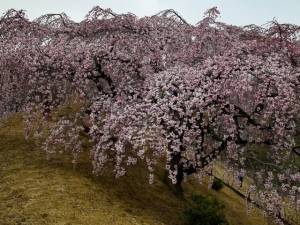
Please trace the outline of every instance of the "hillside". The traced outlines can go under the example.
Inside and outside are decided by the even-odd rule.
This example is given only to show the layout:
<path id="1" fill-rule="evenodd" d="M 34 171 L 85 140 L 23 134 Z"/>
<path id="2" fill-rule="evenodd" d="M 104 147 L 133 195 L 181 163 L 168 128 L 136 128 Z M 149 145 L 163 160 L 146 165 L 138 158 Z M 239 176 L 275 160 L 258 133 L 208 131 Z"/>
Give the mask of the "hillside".
<path id="1" fill-rule="evenodd" d="M 163 176 L 164 169 L 163 158 L 157 165 L 153 185 L 148 185 L 148 171 L 144 163 L 140 162 L 130 168 L 125 176 L 115 179 L 112 173 L 96 176 L 91 173 L 92 167 L 88 157 L 88 150 L 80 157 L 78 165 L 74 168 L 70 162 L 66 164 L 60 155 L 55 156 L 48 161 L 44 152 L 37 147 L 33 141 L 26 141 L 22 133 L 21 121 L 14 117 L 0 129 L 0 224 L 90 224 L 145 224 L 172 224 L 176 225 L 182 224 L 180 217 L 184 201 L 175 197 L 161 181 Z M 186 199 L 192 193 L 210 193 L 225 202 L 227 219 L 232 224 L 268 224 L 256 210 L 252 211 L 251 217 L 247 216 L 244 200 L 226 187 L 219 192 L 207 189 L 207 185 L 201 186 L 191 178 L 183 185 Z"/>

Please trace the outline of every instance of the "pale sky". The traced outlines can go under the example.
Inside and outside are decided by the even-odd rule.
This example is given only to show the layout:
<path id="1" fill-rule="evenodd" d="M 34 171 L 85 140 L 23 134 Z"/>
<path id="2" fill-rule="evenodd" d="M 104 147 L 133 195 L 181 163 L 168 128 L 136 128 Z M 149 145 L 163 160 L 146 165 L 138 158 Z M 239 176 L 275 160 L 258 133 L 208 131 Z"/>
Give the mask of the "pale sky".
<path id="1" fill-rule="evenodd" d="M 22 9 L 26 10 L 26 13 L 30 20 L 32 20 L 42 15 L 49 13 L 58 13 L 65 12 L 74 21 L 79 22 L 84 19 L 85 15 L 96 5 L 105 9 L 110 8 L 117 13 L 125 13 L 129 12 L 133 13 L 139 17 L 150 16 L 166 9 L 173 9 L 179 13 L 188 23 L 195 24 L 202 19 L 205 11 L 210 8 L 217 6 L 222 16 L 218 20 L 226 23 L 241 26 L 252 24 L 262 25 L 271 20 L 275 17 L 279 23 L 290 23 L 300 25 L 300 0 L 0 0 L 0 14 L 1 16 L 9 9 L 13 8 L 18 10 Z"/>

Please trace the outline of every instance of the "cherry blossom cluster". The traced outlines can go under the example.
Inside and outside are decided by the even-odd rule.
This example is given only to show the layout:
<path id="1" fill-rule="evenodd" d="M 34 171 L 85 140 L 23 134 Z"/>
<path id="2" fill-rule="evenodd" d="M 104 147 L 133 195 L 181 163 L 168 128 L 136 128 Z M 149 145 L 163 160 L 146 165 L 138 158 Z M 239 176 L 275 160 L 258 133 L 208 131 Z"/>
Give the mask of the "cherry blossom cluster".
<path id="1" fill-rule="evenodd" d="M 92 147 L 90 152 L 95 173 L 104 173 L 112 164 L 116 177 L 124 175 L 128 166 L 135 164 L 139 160 L 144 160 L 150 172 L 149 183 L 154 183 L 154 166 L 159 158 L 166 157 L 166 176 L 177 187 L 193 173 L 201 183 L 210 170 L 217 174 L 223 174 L 223 181 L 238 184 L 238 171 L 243 170 L 252 182 L 247 191 L 247 197 L 260 206 L 265 215 L 275 217 L 278 223 L 287 216 L 283 209 L 288 208 L 288 216 L 295 209 L 299 214 L 300 184 L 299 166 L 300 162 L 300 124 L 299 111 L 300 53 L 299 26 L 272 21 L 263 28 L 253 25 L 242 27 L 217 22 L 219 12 L 216 7 L 206 11 L 203 19 L 195 25 L 189 25 L 175 10 L 166 10 L 150 17 L 139 18 L 132 14 L 117 14 L 110 10 L 95 6 L 80 23 L 73 22 L 66 14 L 46 14 L 30 22 L 24 11 L 9 10 L 0 19 L 0 116 L 2 120 L 17 112 L 22 112 L 25 136 L 34 137 L 47 153 L 48 158 L 55 153 L 62 153 L 75 164 L 82 150 L 83 141 L 87 134 Z M 214 177 L 209 175 L 210 186 Z"/>

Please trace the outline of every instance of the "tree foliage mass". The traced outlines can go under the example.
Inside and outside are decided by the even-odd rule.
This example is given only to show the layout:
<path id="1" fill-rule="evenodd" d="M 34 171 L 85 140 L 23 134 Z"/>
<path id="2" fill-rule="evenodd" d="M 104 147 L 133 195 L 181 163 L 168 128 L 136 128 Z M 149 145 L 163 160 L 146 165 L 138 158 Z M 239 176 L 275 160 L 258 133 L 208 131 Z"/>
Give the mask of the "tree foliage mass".
<path id="1" fill-rule="evenodd" d="M 276 218 L 283 218 L 287 216 L 283 208 L 300 213 L 299 133 L 299 105 L 300 57 L 299 26 L 291 24 L 281 24 L 274 20 L 261 27 L 254 25 L 240 27 L 217 22 L 219 12 L 216 7 L 206 11 L 203 19 L 195 25 L 190 25 L 174 10 L 166 10 L 150 17 L 137 18 L 134 14 L 117 14 L 110 10 L 95 6 L 80 23 L 73 22 L 66 14 L 46 14 L 30 22 L 24 11 L 9 10 L 0 18 L 0 115 L 3 120 L 13 113 L 22 111 L 24 116 L 24 132 L 27 137 L 32 136 L 39 140 L 48 157 L 64 148 L 72 156 L 74 165 L 82 148 L 81 132 L 87 132 L 92 143 L 91 156 L 95 174 L 105 172 L 109 164 L 113 164 L 116 177 L 126 174 L 126 167 L 141 159 L 147 162 L 150 173 L 149 182 L 153 183 L 153 165 L 159 157 L 167 157 L 165 182 L 180 191 L 182 181 L 193 173 L 201 183 L 209 167 L 217 174 L 216 162 L 222 166 L 223 179 L 238 181 L 238 171 L 243 167 L 253 181 L 246 194 L 255 197 L 256 203 L 262 206 L 264 214 Z M 81 106 L 57 120 L 56 111 L 72 100 Z"/>

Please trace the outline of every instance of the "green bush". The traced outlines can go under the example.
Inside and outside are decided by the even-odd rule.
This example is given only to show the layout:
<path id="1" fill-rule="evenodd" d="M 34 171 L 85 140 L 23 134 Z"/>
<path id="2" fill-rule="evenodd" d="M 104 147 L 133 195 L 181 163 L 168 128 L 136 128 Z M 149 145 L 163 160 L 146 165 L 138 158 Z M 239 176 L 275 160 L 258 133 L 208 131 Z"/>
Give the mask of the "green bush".
<path id="1" fill-rule="evenodd" d="M 217 191 L 221 190 L 224 186 L 224 185 L 221 179 L 216 178 L 215 177 L 212 185 L 212 188 Z"/>
<path id="2" fill-rule="evenodd" d="M 217 225 L 224 224 L 222 225 L 228 224 L 228 223 L 225 217 L 223 210 L 225 207 L 224 203 L 219 201 L 215 198 L 209 195 L 205 196 L 201 194 L 196 194 L 198 195 L 193 195 L 191 196 L 192 200 L 192 203 L 189 203 L 185 204 L 184 209 L 182 216 L 183 219 L 186 225 Z"/>

